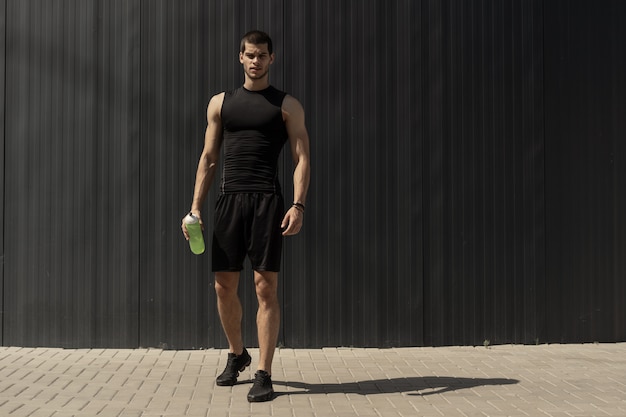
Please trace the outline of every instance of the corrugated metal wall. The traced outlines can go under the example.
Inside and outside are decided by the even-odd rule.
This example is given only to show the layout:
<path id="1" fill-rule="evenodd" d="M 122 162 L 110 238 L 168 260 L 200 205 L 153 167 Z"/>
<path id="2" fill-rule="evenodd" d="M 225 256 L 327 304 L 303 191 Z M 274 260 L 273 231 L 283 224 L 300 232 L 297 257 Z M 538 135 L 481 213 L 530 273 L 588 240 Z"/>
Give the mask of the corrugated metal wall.
<path id="1" fill-rule="evenodd" d="M 0 170 L 0 344 L 3 344 L 4 302 L 4 262 L 5 264 L 4 237 L 5 201 L 4 197 L 5 183 L 5 96 L 5 86 L 6 54 L 5 50 L 6 28 L 6 4 L 5 0 L 0 0 L 0 101 L 0 161 L 2 161 L 2 167 Z"/>
<path id="2" fill-rule="evenodd" d="M 139 1 L 102 1 L 50 2 L 45 0 L 24 2 L 6 1 L 5 166 L 3 343 L 13 345 L 89 346 L 138 346 L 139 271 L 139 156 Z"/>
<path id="3" fill-rule="evenodd" d="M 7 345 L 96 346 L 191 348 L 226 345 L 216 312 L 209 256 L 191 256 L 180 235 L 180 218 L 189 209 L 197 160 L 202 147 L 206 105 L 212 94 L 239 86 L 243 80 L 236 54 L 240 35 L 254 26 L 272 33 L 278 58 L 272 69 L 272 83 L 298 97 L 305 107 L 312 144 L 313 172 L 304 232 L 286 242 L 281 287 L 283 322 L 280 343 L 295 347 L 335 345 L 380 346 L 547 342 L 626 339 L 624 247 L 626 240 L 624 184 L 623 105 L 624 35 L 617 23 L 625 18 L 624 7 L 613 2 L 594 3 L 601 11 L 587 20 L 586 2 L 567 3 L 555 0 L 474 1 L 208 1 L 197 0 L 91 1 L 0 0 L 4 85 L 0 150 L 5 162 L 0 172 L 2 281 L 2 343 Z M 570 120 L 586 116 L 594 123 L 610 124 L 596 160 L 572 153 L 571 139 L 592 149 L 596 124 L 579 130 Z M 241 284 L 246 344 L 256 345 L 254 290 L 248 268 Z M 582 77 L 600 105 L 559 107 L 580 94 L 575 85 L 560 82 L 562 72 Z M 596 174 L 583 177 L 590 193 L 587 209 L 577 207 L 579 195 L 561 190 L 577 187 L 583 165 Z M 287 151 L 280 163 L 287 199 L 291 198 L 291 161 Z M 572 38 L 566 14 L 576 16 L 589 30 Z M 582 235 L 569 229 L 580 219 L 595 217 Z M 216 193 L 212 189 L 203 213 L 210 225 Z M 594 56 L 572 52 L 582 40 Z M 594 306 L 611 301 L 612 310 L 593 313 Z M 592 59 L 605 60 L 604 72 L 593 70 Z M 581 327 L 580 313 L 596 314 Z M 580 309 L 564 303 L 571 298 L 582 301 Z M 610 49 L 593 48 L 611 38 Z M 605 165 L 606 149 L 612 156 L 611 165 Z M 606 321 L 600 334 L 589 332 Z"/>
<path id="4" fill-rule="evenodd" d="M 284 59 L 295 57 L 285 72 L 285 88 L 303 101 L 308 117 L 307 123 L 312 139 L 313 174 L 303 236 L 295 239 L 285 252 L 284 331 L 290 346 L 354 345 L 359 346 L 422 344 L 423 303 L 422 222 L 422 152 L 423 135 L 420 129 L 422 119 L 420 53 L 423 46 L 420 21 L 421 9 L 416 2 L 348 2 L 320 1 L 295 3 L 285 11 L 286 32 L 298 33 L 286 46 Z"/>
<path id="5" fill-rule="evenodd" d="M 547 327 L 549 341 L 558 342 L 626 340 L 626 83 L 624 75 L 626 71 L 626 3 L 621 1 L 586 2 L 557 0 L 546 3 L 546 18 L 551 24 L 546 26 L 545 58 L 546 150 L 546 223 L 548 263 L 546 296 L 550 303 Z"/>
<path id="6" fill-rule="evenodd" d="M 424 300 L 425 338 L 429 344 L 472 344 L 513 342 L 526 343 L 542 338 L 545 316 L 543 295 L 545 254 L 543 228 L 544 222 L 543 165 L 542 31 L 543 27 L 541 2 L 445 2 L 426 2 L 422 23 L 426 36 L 422 63 L 424 72 L 423 112 L 424 156 Z"/>
<path id="7" fill-rule="evenodd" d="M 141 176 L 141 203 L 140 339 L 141 346 L 186 347 L 207 347 L 208 287 L 210 268 L 207 257 L 198 258 L 188 255 L 180 239 L 180 219 L 189 207 L 197 160 L 203 144 L 203 134 L 206 123 L 205 111 L 209 93 L 208 80 L 215 76 L 211 70 L 218 66 L 208 65 L 211 47 L 207 40 L 208 21 L 206 17 L 208 2 L 151 1 L 142 4 L 141 27 Z"/>

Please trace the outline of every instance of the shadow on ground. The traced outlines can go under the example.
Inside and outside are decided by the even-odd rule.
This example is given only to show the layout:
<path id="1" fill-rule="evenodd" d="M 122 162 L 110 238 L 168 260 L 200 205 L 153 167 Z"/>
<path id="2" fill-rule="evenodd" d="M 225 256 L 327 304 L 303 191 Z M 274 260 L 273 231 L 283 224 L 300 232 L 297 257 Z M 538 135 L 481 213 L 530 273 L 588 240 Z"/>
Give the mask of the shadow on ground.
<path id="1" fill-rule="evenodd" d="M 470 378 L 448 377 L 410 377 L 406 378 L 399 378 L 370 380 L 346 383 L 336 383 L 330 384 L 324 383 L 314 384 L 292 381 L 273 381 L 274 386 L 280 385 L 302 390 L 300 391 L 278 392 L 275 395 L 314 394 L 324 394 L 337 393 L 366 395 L 377 394 L 408 393 L 414 395 L 423 396 L 437 394 L 482 386 L 507 385 L 519 383 L 520 380 L 500 378 Z"/>

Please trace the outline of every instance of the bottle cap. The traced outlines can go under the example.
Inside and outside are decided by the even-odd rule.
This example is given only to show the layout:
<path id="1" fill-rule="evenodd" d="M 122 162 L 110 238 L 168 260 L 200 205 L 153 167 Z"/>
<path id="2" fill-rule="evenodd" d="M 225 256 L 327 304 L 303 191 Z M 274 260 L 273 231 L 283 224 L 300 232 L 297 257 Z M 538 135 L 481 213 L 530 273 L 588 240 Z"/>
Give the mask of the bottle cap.
<path id="1" fill-rule="evenodd" d="M 191 213 L 189 213 L 185 218 L 185 223 L 188 224 L 195 224 L 199 222 L 199 218 L 193 214 Z"/>

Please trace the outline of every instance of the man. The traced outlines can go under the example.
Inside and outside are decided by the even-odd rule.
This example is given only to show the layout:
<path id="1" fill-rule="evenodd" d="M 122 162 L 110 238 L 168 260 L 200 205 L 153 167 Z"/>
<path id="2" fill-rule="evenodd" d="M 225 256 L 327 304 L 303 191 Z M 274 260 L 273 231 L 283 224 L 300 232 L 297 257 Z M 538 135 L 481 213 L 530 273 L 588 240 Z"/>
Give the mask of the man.
<path id="1" fill-rule="evenodd" d="M 277 295 L 277 289 L 283 237 L 297 234 L 302 226 L 310 175 L 309 140 L 302 106 L 296 99 L 270 85 L 269 70 L 275 58 L 270 37 L 266 33 L 251 30 L 241 39 L 239 59 L 243 67 L 245 79 L 243 86 L 233 91 L 220 93 L 212 97 L 207 107 L 207 125 L 204 148 L 198 164 L 191 213 L 200 217 L 202 206 L 214 177 L 221 146 L 224 145 L 224 164 L 220 188 L 221 193 L 216 204 L 212 252 L 218 312 L 229 344 L 228 362 L 224 371 L 216 380 L 217 385 L 226 386 L 234 385 L 240 372 L 250 365 L 251 358 L 244 346 L 241 331 L 242 309 L 237 290 L 244 259 L 247 255 L 254 271 L 254 280 L 258 302 L 257 323 L 259 346 L 259 361 L 254 383 L 248 395 L 248 402 L 270 401 L 274 394 L 271 379 L 271 368 L 280 325 L 280 311 Z M 293 176 L 294 200 L 286 212 L 277 173 L 278 155 L 288 139 L 295 166 Z M 183 234 L 189 239 L 184 220 L 182 226 Z"/>

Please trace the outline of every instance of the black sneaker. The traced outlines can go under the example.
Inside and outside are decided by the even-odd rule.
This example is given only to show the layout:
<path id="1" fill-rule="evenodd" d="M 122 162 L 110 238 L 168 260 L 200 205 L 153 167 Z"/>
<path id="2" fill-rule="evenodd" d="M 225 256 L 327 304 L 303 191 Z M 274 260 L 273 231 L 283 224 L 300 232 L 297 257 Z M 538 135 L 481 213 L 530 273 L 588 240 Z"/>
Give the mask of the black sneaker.
<path id="1" fill-rule="evenodd" d="M 230 386 L 235 385 L 240 372 L 242 371 L 251 364 L 251 358 L 246 349 L 244 348 L 241 355 L 237 355 L 233 353 L 228 353 L 228 359 L 226 367 L 222 374 L 217 377 L 216 382 L 217 386 Z"/>
<path id="2" fill-rule="evenodd" d="M 262 402 L 271 400 L 274 396 L 274 392 L 270 375 L 266 371 L 260 370 L 255 373 L 255 377 L 253 386 L 248 393 L 247 398 L 249 402 Z"/>

